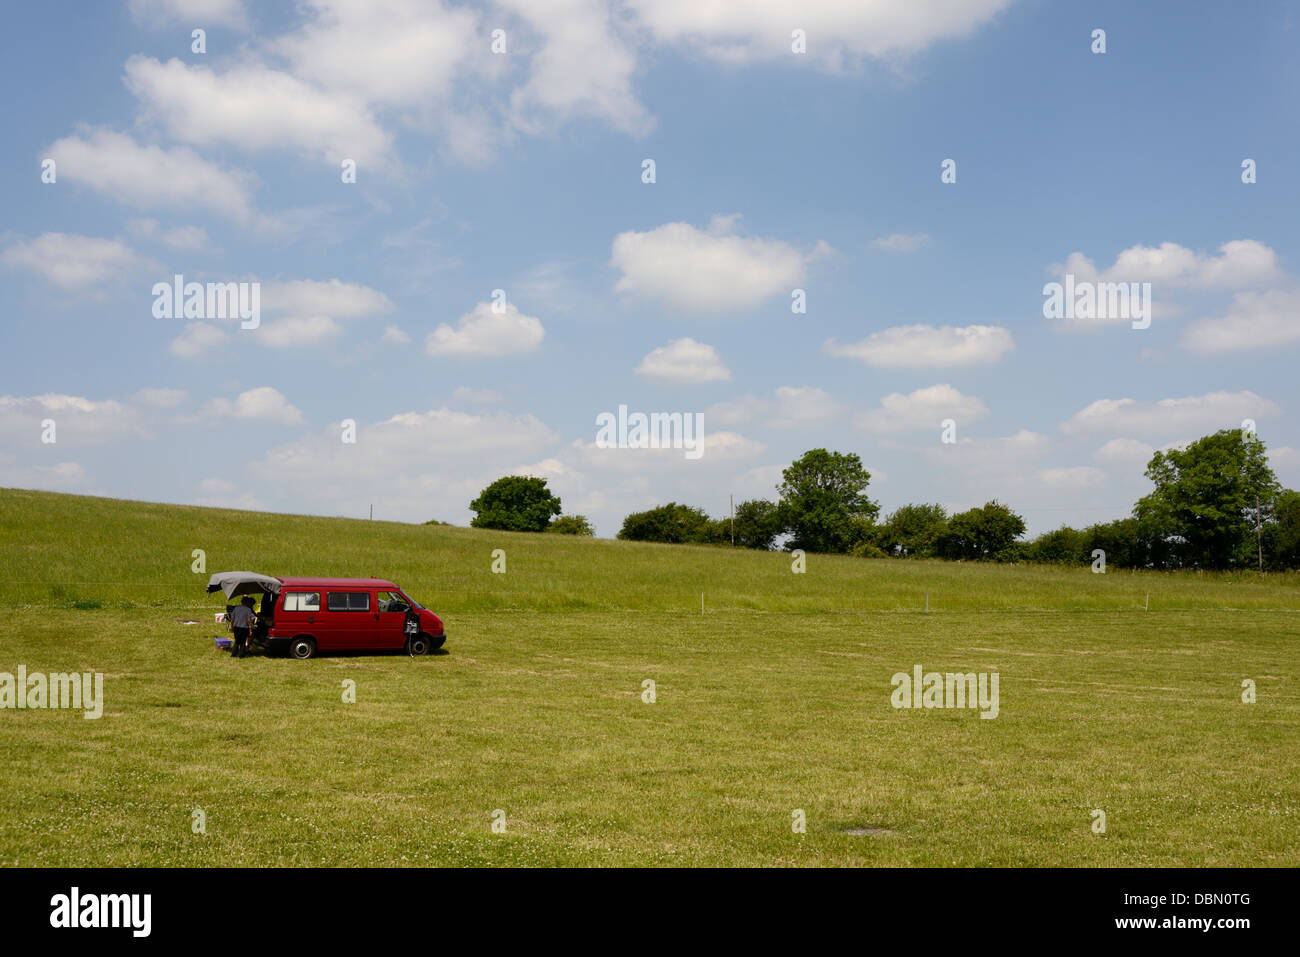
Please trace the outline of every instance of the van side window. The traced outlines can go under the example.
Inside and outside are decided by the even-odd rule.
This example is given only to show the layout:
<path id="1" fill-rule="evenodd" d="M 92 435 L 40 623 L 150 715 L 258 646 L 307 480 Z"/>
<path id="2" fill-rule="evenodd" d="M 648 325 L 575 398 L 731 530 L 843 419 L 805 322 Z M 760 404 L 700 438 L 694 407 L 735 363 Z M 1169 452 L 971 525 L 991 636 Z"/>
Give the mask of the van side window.
<path id="1" fill-rule="evenodd" d="M 370 596 L 368 592 L 330 592 L 328 596 L 328 607 L 330 611 L 368 611 L 370 607 Z"/>
<path id="2" fill-rule="evenodd" d="M 320 593 L 312 592 L 285 592 L 283 609 L 287 612 L 297 611 L 308 612 L 320 612 Z"/>

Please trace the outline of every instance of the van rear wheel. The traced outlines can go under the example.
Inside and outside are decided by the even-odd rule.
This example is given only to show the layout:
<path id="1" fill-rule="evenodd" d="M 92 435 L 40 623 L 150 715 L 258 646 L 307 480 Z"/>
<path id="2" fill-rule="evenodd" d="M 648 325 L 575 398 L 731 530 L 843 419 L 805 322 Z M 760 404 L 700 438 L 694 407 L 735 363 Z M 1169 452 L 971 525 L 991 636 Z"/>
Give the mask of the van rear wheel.
<path id="1" fill-rule="evenodd" d="M 288 649 L 289 656 L 295 659 L 304 660 L 313 657 L 316 649 L 314 641 L 310 638 L 306 637 L 299 637 L 292 640 Z"/>
<path id="2" fill-rule="evenodd" d="M 420 633 L 421 634 L 412 635 L 407 639 L 406 649 L 409 655 L 415 656 L 428 654 L 430 650 L 430 643 L 427 635 Z"/>

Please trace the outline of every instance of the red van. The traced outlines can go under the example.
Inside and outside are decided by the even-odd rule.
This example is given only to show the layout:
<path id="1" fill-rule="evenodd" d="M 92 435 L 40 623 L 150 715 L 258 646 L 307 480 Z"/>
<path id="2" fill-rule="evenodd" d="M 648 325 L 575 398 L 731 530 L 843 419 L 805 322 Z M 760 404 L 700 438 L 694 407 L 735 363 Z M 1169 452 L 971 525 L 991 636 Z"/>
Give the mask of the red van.
<path id="1" fill-rule="evenodd" d="M 447 638 L 442 620 L 390 581 L 372 578 L 273 578 L 246 572 L 228 572 L 212 575 L 207 591 L 223 590 L 229 601 L 242 594 L 262 594 L 253 641 L 274 653 L 286 653 L 292 658 L 307 659 L 319 652 L 343 651 L 404 650 L 415 656 L 441 648 Z"/>

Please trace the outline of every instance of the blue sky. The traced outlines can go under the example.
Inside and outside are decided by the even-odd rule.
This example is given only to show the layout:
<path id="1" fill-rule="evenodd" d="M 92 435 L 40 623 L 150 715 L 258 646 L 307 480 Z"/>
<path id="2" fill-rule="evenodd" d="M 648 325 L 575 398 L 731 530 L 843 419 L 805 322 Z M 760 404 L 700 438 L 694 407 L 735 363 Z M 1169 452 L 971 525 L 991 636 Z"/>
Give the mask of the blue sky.
<path id="1" fill-rule="evenodd" d="M 1141 475 L 1151 452 L 1253 418 L 1284 484 L 1300 486 L 1294 369 L 1300 350 L 1297 13 L 1281 1 L 1220 5 L 1012 2 L 776 2 L 716 7 L 686 0 L 447 2 L 246 4 L 233 0 L 131 0 L 117 5 L 46 4 L 9 12 L 3 63 L 5 148 L 0 153 L 0 293 L 8 309 L 0 360 L 0 485 L 289 512 L 467 523 L 474 494 L 502 473 L 543 474 L 565 503 L 613 536 L 624 514 L 676 499 L 724 515 L 728 498 L 773 497 L 781 469 L 809 447 L 860 453 L 884 511 L 922 499 L 962 509 L 995 497 L 1022 512 L 1033 531 L 1123 516 L 1149 485 Z M 1154 320 L 1138 330 L 1125 318 L 1047 320 L 1042 286 L 1069 273 L 1082 282 L 1151 282 Z M 262 323 L 155 318 L 153 285 L 180 272 L 188 281 L 259 283 Z M 595 447 L 597 414 L 631 411 L 704 413 L 705 453 Z M 807 313 L 791 312 L 792 289 L 806 290 Z M 792 30 L 805 30 L 807 53 L 791 52 Z M 192 52 L 192 29 L 206 30 L 206 53 Z M 944 159 L 956 161 L 956 183 L 940 182 Z M 343 160 L 356 160 L 356 183 L 342 183 Z M 356 420 L 356 443 L 339 439 L 345 419 Z M 957 442 L 942 442 L 942 420 L 955 421 Z M 1242 183 L 1244 159 L 1255 160 L 1257 182 Z M 1091 52 L 1096 28 L 1105 29 L 1106 53 Z M 644 159 L 654 159 L 656 182 L 641 182 Z M 42 182 L 42 161 L 53 158 L 56 182 Z"/>

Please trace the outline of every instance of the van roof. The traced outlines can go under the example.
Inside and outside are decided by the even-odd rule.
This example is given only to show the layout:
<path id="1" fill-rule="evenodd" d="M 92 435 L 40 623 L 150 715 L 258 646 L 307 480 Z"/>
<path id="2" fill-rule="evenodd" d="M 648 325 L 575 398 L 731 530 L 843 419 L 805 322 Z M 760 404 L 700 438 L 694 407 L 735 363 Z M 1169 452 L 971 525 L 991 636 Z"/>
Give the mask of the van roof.
<path id="1" fill-rule="evenodd" d="M 392 582 L 387 580 L 374 578 L 321 578 L 299 577 L 283 577 L 279 579 L 286 587 L 380 587 L 395 589 L 399 587 Z"/>

